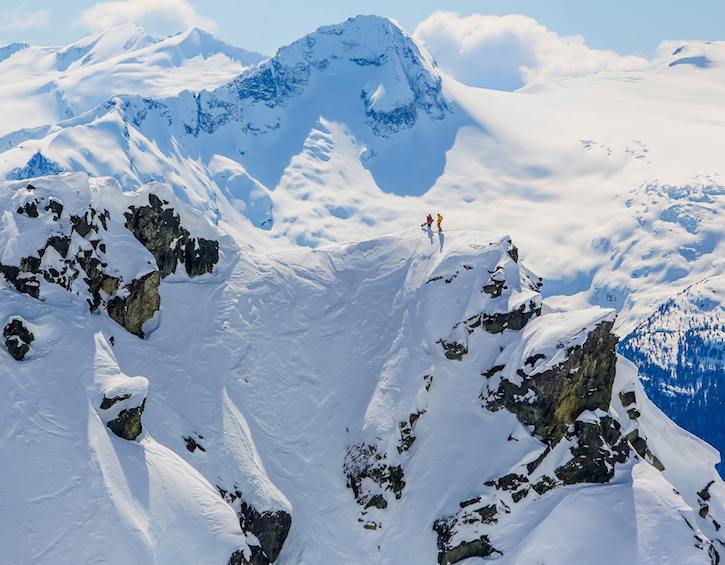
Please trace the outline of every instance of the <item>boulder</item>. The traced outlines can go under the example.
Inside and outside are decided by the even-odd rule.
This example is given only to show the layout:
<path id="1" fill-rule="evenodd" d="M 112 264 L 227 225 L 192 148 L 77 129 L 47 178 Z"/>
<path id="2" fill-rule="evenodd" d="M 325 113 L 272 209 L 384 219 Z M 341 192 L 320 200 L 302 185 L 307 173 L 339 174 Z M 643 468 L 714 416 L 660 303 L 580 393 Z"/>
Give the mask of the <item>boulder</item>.
<path id="1" fill-rule="evenodd" d="M 133 442 L 143 431 L 141 417 L 144 410 L 148 388 L 148 380 L 143 377 L 129 377 L 119 384 L 105 390 L 100 407 L 100 417 L 105 424 L 116 436 Z"/>
<path id="2" fill-rule="evenodd" d="M 249 556 L 245 557 L 243 549 L 235 552 L 230 560 L 230 565 L 269 565 L 277 560 L 291 528 L 292 517 L 287 511 L 279 509 L 259 511 L 256 507 L 244 500 L 242 492 L 237 489 L 231 492 L 217 486 L 220 493 L 225 500 L 230 503 L 237 513 L 241 529 L 252 534 L 257 538 L 259 545 L 249 545 Z"/>
<path id="3" fill-rule="evenodd" d="M 22 361 L 30 350 L 30 344 L 34 341 L 35 337 L 26 326 L 23 319 L 19 317 L 12 317 L 6 325 L 3 331 L 3 335 L 7 349 L 11 356 L 18 361 Z"/>

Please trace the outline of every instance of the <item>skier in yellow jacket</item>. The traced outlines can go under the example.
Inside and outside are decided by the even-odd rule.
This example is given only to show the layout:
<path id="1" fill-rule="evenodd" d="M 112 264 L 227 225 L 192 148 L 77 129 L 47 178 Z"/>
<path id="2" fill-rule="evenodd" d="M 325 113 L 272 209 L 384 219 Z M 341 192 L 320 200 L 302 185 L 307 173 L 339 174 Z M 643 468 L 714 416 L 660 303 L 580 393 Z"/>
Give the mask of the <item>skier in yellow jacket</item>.
<path id="1" fill-rule="evenodd" d="M 437 213 L 437 227 L 439 232 L 442 232 L 442 228 L 441 225 L 443 220 L 443 216 L 439 213 Z"/>

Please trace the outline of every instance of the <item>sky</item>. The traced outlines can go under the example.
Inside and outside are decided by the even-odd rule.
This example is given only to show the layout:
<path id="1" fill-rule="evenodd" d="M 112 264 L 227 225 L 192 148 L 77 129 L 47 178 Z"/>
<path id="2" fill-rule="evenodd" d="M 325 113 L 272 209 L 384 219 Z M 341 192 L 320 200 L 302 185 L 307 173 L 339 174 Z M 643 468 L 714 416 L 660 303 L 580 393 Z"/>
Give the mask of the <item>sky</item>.
<path id="1" fill-rule="evenodd" d="M 465 16 L 472 14 L 498 15 L 519 14 L 533 18 L 546 28 L 562 36 L 581 35 L 589 47 L 614 51 L 623 55 L 637 55 L 650 58 L 662 40 L 680 39 L 725 40 L 725 3 L 721 0 L 612 0 L 606 1 L 576 0 L 308 0 L 119 0 L 104 2 L 89 0 L 0 0 L 0 45 L 16 41 L 25 41 L 40 45 L 63 45 L 74 41 L 95 28 L 124 19 L 137 19 L 151 33 L 162 36 L 192 25 L 199 25 L 226 41 L 247 49 L 267 54 L 324 24 L 336 23 L 358 13 L 371 13 L 395 18 L 411 33 L 434 12 L 443 10 Z"/>

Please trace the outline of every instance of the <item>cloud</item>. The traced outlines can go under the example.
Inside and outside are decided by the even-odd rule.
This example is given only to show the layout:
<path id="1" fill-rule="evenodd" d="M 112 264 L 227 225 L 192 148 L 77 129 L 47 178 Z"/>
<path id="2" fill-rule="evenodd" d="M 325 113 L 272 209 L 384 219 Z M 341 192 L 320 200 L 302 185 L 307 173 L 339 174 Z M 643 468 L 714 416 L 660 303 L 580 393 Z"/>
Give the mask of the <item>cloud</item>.
<path id="1" fill-rule="evenodd" d="M 2 14 L 3 28 L 7 29 L 21 30 L 44 27 L 48 25 L 50 18 L 50 12 L 47 10 L 41 10 L 26 12 L 20 9 L 10 11 L 4 11 Z"/>
<path id="2" fill-rule="evenodd" d="M 414 33 L 415 39 L 424 45 L 445 72 L 462 82 L 469 85 L 504 90 L 514 90 L 527 84 L 560 78 L 590 75 L 602 71 L 621 71 L 641 68 L 649 64 L 645 59 L 634 56 L 622 56 L 611 51 L 591 49 L 581 36 L 561 36 L 549 30 L 532 18 L 520 15 L 492 16 L 478 14 L 462 17 L 450 12 L 436 12 L 419 24 Z"/>
<path id="3" fill-rule="evenodd" d="M 78 23 L 92 30 L 104 29 L 126 23 L 136 23 L 143 27 L 146 31 L 163 35 L 171 34 L 193 26 L 201 27 L 213 33 L 218 27 L 216 22 L 198 14 L 192 5 L 186 0 L 114 0 L 98 3 L 81 13 Z"/>

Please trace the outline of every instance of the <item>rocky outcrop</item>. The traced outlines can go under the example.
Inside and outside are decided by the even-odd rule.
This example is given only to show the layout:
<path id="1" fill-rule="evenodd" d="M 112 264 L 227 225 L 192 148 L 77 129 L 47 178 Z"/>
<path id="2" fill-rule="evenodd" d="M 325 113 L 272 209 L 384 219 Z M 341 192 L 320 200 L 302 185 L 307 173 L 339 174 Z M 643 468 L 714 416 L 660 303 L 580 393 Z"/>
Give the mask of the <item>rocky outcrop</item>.
<path id="1" fill-rule="evenodd" d="M 10 355 L 17 361 L 22 361 L 30 350 L 30 345 L 35 339 L 34 335 L 26 326 L 23 319 L 19 317 L 12 317 L 5 326 L 3 332 L 6 347 Z"/>
<path id="2" fill-rule="evenodd" d="M 124 292 L 118 294 L 108 301 L 107 310 L 110 317 L 120 325 L 127 329 L 131 333 L 144 339 L 145 335 L 143 328 L 144 324 L 151 319 L 160 308 L 160 296 L 158 290 L 160 282 L 160 276 L 158 271 L 154 271 L 134 280 L 123 288 Z"/>
<path id="3" fill-rule="evenodd" d="M 107 421 L 106 426 L 117 436 L 130 441 L 135 440 L 140 434 L 142 430 L 141 416 L 145 406 L 146 397 L 142 397 L 141 403 L 136 406 L 130 406 L 121 410 L 116 417 Z M 105 395 L 99 409 L 105 411 L 111 410 L 117 403 L 127 401 L 133 397 L 129 394 L 125 394 L 108 398 Z"/>
<path id="4" fill-rule="evenodd" d="M 380 452 L 376 446 L 363 443 L 359 443 L 350 447 L 347 452 L 344 464 L 344 471 L 347 481 L 347 486 L 352 489 L 356 502 L 366 509 L 372 507 L 382 509 L 387 508 L 388 504 L 386 493 L 392 493 L 395 499 L 400 499 L 405 483 L 403 470 L 400 465 L 391 465 L 386 455 Z"/>
<path id="5" fill-rule="evenodd" d="M 487 409 L 494 411 L 504 408 L 515 414 L 524 425 L 532 426 L 535 434 L 553 446 L 565 433 L 569 425 L 574 424 L 578 416 L 585 410 L 608 410 L 616 368 L 616 337 L 612 332 L 613 322 L 605 321 L 596 326 L 588 335 L 583 345 L 569 348 L 566 352 L 566 360 L 548 370 L 530 375 L 522 369 L 517 370 L 521 380 L 519 385 L 507 379 L 501 379 L 499 386 L 484 399 Z"/>
<path id="6" fill-rule="evenodd" d="M 244 500 L 242 492 L 236 488 L 231 492 L 217 486 L 221 495 L 237 512 L 241 529 L 245 532 L 251 533 L 257 538 L 259 545 L 250 544 L 246 558 L 245 552 L 241 550 L 234 553 L 230 559 L 230 565 L 269 565 L 277 560 L 289 533 L 292 521 L 291 514 L 281 509 L 260 511 Z"/>
<path id="7" fill-rule="evenodd" d="M 435 522 L 434 529 L 438 537 L 439 563 L 454 563 L 473 556 L 488 557 L 499 552 L 484 532 L 505 519 L 514 507 L 533 496 L 540 496 L 559 486 L 583 483 L 605 483 L 613 478 L 617 465 L 625 463 L 631 455 L 630 444 L 645 459 L 660 469 L 657 459 L 632 437 L 624 436 L 621 424 L 609 414 L 617 358 L 615 351 L 617 339 L 612 332 L 613 322 L 605 319 L 590 328 L 581 342 L 566 348 L 561 343 L 553 351 L 534 351 L 519 362 L 521 366 L 495 365 L 483 373 L 488 384 L 482 398 L 485 407 L 492 411 L 505 409 L 511 412 L 545 444 L 541 453 L 527 464 L 518 466 L 511 473 L 484 482 L 489 491 L 476 498 L 461 502 L 461 510 L 454 515 L 444 517 Z M 634 395 L 625 394 L 622 399 L 626 405 L 634 405 Z M 563 348 L 564 354 L 556 364 L 546 364 L 546 360 L 555 358 Z M 555 450 L 553 462 L 543 464 Z"/>
<path id="8" fill-rule="evenodd" d="M 184 436 L 183 439 L 185 443 L 186 448 L 189 452 L 194 453 L 197 449 L 202 452 L 206 452 L 206 450 L 199 440 L 204 440 L 203 436 L 196 434 L 196 438 L 190 435 L 188 436 Z"/>
<path id="9" fill-rule="evenodd" d="M 397 448 L 398 452 L 401 454 L 410 450 L 416 440 L 416 436 L 414 434 L 414 429 L 420 417 L 425 414 L 425 410 L 419 410 L 410 414 L 407 420 L 399 422 L 400 439 Z"/>
<path id="10" fill-rule="evenodd" d="M 191 237 L 189 232 L 182 226 L 180 216 L 175 213 L 173 208 L 166 207 L 169 203 L 150 193 L 148 206 L 132 207 L 125 214 L 126 226 L 134 235 L 139 242 L 151 252 L 155 259 L 162 279 L 175 272 L 179 262 L 184 264 L 187 274 L 192 277 L 212 272 L 214 265 L 219 261 L 219 249 L 217 241 Z"/>

